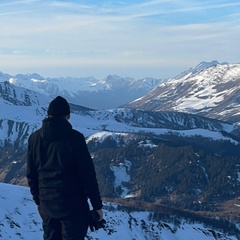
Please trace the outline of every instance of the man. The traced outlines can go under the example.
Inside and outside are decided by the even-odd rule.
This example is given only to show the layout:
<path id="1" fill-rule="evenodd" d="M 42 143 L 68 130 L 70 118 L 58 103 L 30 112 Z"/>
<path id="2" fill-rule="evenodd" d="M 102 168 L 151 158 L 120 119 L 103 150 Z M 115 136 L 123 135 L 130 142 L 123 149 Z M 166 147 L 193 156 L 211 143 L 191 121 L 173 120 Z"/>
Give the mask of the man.
<path id="1" fill-rule="evenodd" d="M 28 144 L 27 177 L 30 190 L 43 222 L 44 240 L 83 240 L 87 232 L 88 226 L 88 216 L 90 211 L 87 199 L 89 198 L 93 208 L 98 215 L 99 220 L 103 220 L 102 204 L 94 167 L 92 159 L 90 155 L 83 135 L 79 132 L 73 129 L 71 125 L 68 121 L 70 117 L 70 108 L 68 102 L 59 95 L 49 104 L 48 111 L 48 117 L 42 121 L 42 127 L 35 132 L 29 137 Z"/>

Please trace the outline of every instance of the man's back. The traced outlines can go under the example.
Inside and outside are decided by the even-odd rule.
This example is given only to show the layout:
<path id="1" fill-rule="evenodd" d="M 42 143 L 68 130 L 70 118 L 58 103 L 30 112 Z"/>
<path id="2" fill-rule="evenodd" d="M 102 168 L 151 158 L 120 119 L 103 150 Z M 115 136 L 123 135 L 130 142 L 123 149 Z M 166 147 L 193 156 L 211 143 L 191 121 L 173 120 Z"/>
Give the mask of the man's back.
<path id="1" fill-rule="evenodd" d="M 31 135 L 28 142 L 28 151 L 27 174 L 28 181 L 33 198 L 36 204 L 39 205 L 41 210 L 40 215 L 55 219 L 64 219 L 62 218 L 73 219 L 86 218 L 90 210 L 87 200 L 89 198 L 94 209 L 100 211 L 102 207 L 102 203 L 99 191 L 93 162 L 88 150 L 84 137 L 81 133 L 73 129 L 71 125 L 68 121 L 70 115 L 62 116 L 50 116 L 43 120 L 42 127 Z M 65 103 L 60 96 L 52 101 L 52 112 L 57 114 L 62 112 L 65 113 L 71 112 L 66 104 L 64 112 L 58 102 Z M 49 108 L 51 111 L 51 102 Z"/>

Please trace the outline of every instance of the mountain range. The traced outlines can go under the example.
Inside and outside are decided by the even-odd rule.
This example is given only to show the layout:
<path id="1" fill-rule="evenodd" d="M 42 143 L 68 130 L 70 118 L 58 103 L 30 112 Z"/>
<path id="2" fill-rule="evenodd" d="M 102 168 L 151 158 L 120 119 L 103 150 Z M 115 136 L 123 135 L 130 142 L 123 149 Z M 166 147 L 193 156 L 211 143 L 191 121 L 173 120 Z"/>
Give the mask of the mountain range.
<path id="1" fill-rule="evenodd" d="M 89 149 L 94 161 L 103 197 L 111 201 L 123 201 L 124 205 L 131 206 L 141 205 L 142 209 L 146 209 L 149 203 L 157 208 L 161 206 L 165 209 L 172 208 L 175 212 L 180 209 L 196 214 L 200 217 L 206 216 L 213 220 L 215 218 L 226 219 L 238 224 L 240 217 L 239 213 L 240 185 L 240 154 L 239 149 L 240 133 L 238 116 L 239 100 L 238 86 L 240 65 L 235 64 L 212 62 L 202 62 L 197 67 L 190 69 L 167 81 L 159 84 L 154 88 L 155 80 L 146 94 L 128 103 L 121 91 L 125 87 L 117 86 L 119 82 L 127 87 L 121 77 L 109 76 L 112 84 L 99 89 L 104 92 L 106 88 L 109 93 L 107 97 L 122 98 L 120 108 L 94 109 L 86 105 L 79 105 L 77 98 L 77 80 L 71 84 L 71 79 L 61 78 L 48 81 L 37 74 L 11 76 L 7 74 L 0 73 L 0 104 L 1 108 L 0 127 L 0 182 L 26 186 L 25 172 L 26 166 L 26 146 L 29 135 L 35 130 L 41 126 L 41 121 L 45 118 L 48 105 L 52 98 L 59 94 L 63 95 L 70 101 L 71 113 L 70 124 L 85 135 Z M 86 85 L 85 92 L 91 99 L 91 90 L 96 86 L 103 86 L 99 82 L 91 85 L 88 81 L 80 81 L 82 85 Z M 132 86 L 135 81 L 130 78 L 124 79 Z M 75 89 L 75 93 L 69 90 L 70 88 Z M 92 92 L 99 92 L 97 88 Z M 53 89 L 58 89 L 54 94 Z M 97 101 L 102 102 L 100 97 Z"/>
<path id="2" fill-rule="evenodd" d="M 162 82 L 166 81 L 166 79 L 157 79 L 148 77 L 141 79 L 136 79 L 128 77 L 122 77 L 115 75 L 108 75 L 105 79 L 99 80 L 92 77 L 85 77 L 77 78 L 69 77 L 49 78 L 45 78 L 38 74 L 18 74 L 13 76 L 0 72 L 0 82 L 6 81 L 16 86 L 25 88 L 42 93 L 51 97 L 60 95 L 68 99 L 72 103 L 79 105 L 85 106 L 89 108 L 98 109 L 114 108 L 133 100 L 144 95 Z"/>

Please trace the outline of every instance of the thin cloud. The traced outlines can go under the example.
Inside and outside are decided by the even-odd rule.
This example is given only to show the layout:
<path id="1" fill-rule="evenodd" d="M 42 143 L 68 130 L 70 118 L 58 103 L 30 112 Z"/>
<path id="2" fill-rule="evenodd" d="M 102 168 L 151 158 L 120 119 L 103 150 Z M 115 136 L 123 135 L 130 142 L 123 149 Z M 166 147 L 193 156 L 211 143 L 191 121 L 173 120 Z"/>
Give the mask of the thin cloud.
<path id="1" fill-rule="evenodd" d="M 27 8 L 30 6 L 34 6 L 40 0 L 20 0 L 18 1 L 12 1 L 1 3 L 0 4 L 0 16 L 13 15 L 25 15 L 34 12 L 36 12 L 36 10 L 30 9 Z"/>
<path id="2" fill-rule="evenodd" d="M 80 10 L 92 10 L 93 8 L 92 6 L 88 5 L 84 4 L 86 5 L 81 4 L 68 1 L 69 2 L 52 1 L 54 2 L 50 2 L 49 5 L 53 7 L 57 7 L 65 10 L 67 9 L 70 10 L 75 10 L 73 11 Z"/>
<path id="3" fill-rule="evenodd" d="M 18 1 L 9 1 L 4 3 L 0 3 L 0 7 L 12 6 L 17 5 L 28 4 L 32 3 L 31 4 L 33 3 L 40 2 L 40 0 L 20 0 Z"/>
<path id="4" fill-rule="evenodd" d="M 240 53 L 238 49 L 240 32 L 239 22 L 240 16 L 238 9 L 240 3 L 228 2 L 217 4 L 210 1 L 207 5 L 202 2 L 196 5 L 193 1 L 185 0 L 181 1 L 147 1 L 133 4 L 112 2 L 108 4 L 97 3 L 87 5 L 69 1 L 13 1 L 4 6 L 0 4 L 1 52 L 0 58 L 2 71 L 6 69 L 33 69 L 34 73 L 39 69 L 52 70 L 57 76 L 60 70 L 68 75 L 73 71 L 80 74 L 87 68 L 90 76 L 103 71 L 106 75 L 114 73 L 110 71 L 119 69 L 119 72 L 113 72 L 121 75 L 125 71 L 129 73 L 132 71 L 134 77 L 139 67 L 142 73 L 146 72 L 145 76 L 153 76 L 162 67 L 171 68 L 193 66 L 199 62 L 208 59 L 216 59 L 220 61 L 236 61 Z M 201 21 L 203 14 L 207 21 Z M 182 23 L 181 21 L 184 17 L 189 17 Z M 211 10 L 211 14 L 206 14 L 207 10 Z M 22 2 L 22 6 L 17 3 Z M 43 71 L 38 73 L 45 74 Z"/>
<path id="5" fill-rule="evenodd" d="M 21 14 L 19 15 L 23 14 L 32 13 L 36 11 L 28 10 L 30 11 L 14 11 L 4 12 L 0 12 L 0 16 L 9 15 L 18 15 Z"/>
<path id="6" fill-rule="evenodd" d="M 148 17 L 160 15 L 170 15 L 178 13 L 200 12 L 203 11 L 216 9 L 231 8 L 237 7 L 240 6 L 240 2 L 236 3 L 237 2 L 220 3 L 216 4 L 206 3 L 208 4 L 201 3 L 195 4 L 194 2 L 190 1 L 186 4 L 186 2 L 173 1 L 169 1 L 165 0 L 167 1 L 154 1 L 146 2 L 132 6 L 130 6 L 131 10 L 135 9 L 135 14 L 132 15 L 135 17 Z M 166 7 L 163 3 L 170 3 L 172 4 Z"/>

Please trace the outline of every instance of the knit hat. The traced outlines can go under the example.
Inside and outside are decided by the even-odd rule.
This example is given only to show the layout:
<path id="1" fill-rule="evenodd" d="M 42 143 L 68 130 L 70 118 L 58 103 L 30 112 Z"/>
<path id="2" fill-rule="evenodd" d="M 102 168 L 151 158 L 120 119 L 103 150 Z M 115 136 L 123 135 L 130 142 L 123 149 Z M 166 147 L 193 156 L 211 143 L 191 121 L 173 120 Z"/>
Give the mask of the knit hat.
<path id="1" fill-rule="evenodd" d="M 58 96 L 50 102 L 47 113 L 52 116 L 55 117 L 62 117 L 70 114 L 70 108 L 68 103 L 66 99 L 60 96 Z"/>

